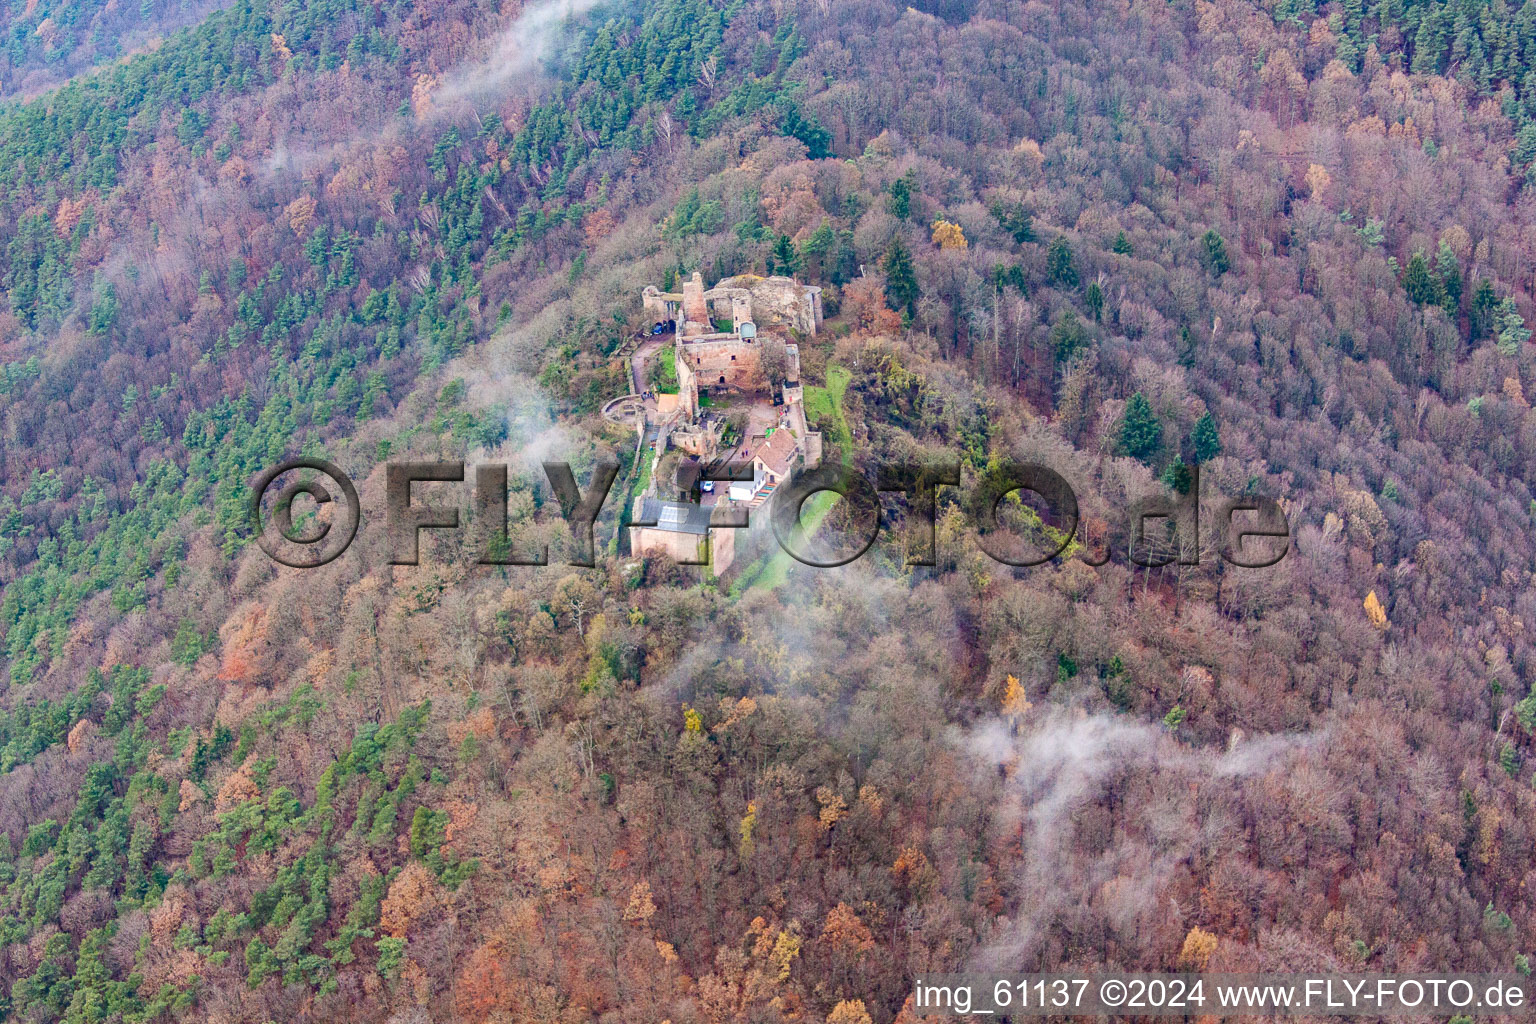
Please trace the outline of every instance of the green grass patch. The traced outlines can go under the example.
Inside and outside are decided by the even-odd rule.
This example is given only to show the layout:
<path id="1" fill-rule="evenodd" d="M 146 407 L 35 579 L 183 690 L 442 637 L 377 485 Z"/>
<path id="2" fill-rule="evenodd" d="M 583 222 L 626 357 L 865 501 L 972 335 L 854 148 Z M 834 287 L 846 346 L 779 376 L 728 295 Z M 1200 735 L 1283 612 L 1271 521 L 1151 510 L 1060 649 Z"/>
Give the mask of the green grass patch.
<path id="1" fill-rule="evenodd" d="M 804 391 L 804 404 L 808 419 L 822 431 L 829 435 L 828 439 L 837 446 L 845 461 L 851 454 L 851 434 L 843 410 L 843 399 L 851 379 L 851 370 L 834 363 L 828 363 L 826 373 L 826 384 L 822 386 L 805 386 Z"/>
<path id="2" fill-rule="evenodd" d="M 755 562 L 740 574 L 730 589 L 731 596 L 738 596 L 750 589 L 773 590 L 787 582 L 790 572 L 798 563 L 778 545 L 776 541 L 772 553 Z M 812 495 L 806 502 L 802 510 L 802 522 L 806 535 L 814 535 L 839 498 L 835 492 L 823 491 Z"/>
<path id="3" fill-rule="evenodd" d="M 679 384 L 676 372 L 674 345 L 662 349 L 651 358 L 646 370 L 646 384 L 650 390 L 657 393 L 676 394 L 679 390 Z"/>
<path id="4" fill-rule="evenodd" d="M 621 540 L 632 520 L 634 499 L 643 494 L 650 483 L 653 460 L 653 454 L 649 449 L 649 445 L 642 444 L 640 455 L 640 467 L 626 501 L 620 510 L 619 523 L 610 546 L 610 553 L 617 556 Z"/>
<path id="5" fill-rule="evenodd" d="M 640 471 L 637 475 L 635 486 L 632 490 L 631 497 L 637 497 L 643 494 L 650 483 L 654 458 L 649 445 L 642 443 L 640 455 L 641 466 Z"/>
<path id="6" fill-rule="evenodd" d="M 831 443 L 837 446 L 840 458 L 846 463 L 851 459 L 851 434 L 843 410 L 843 399 L 852 377 L 850 369 L 834 363 L 828 363 L 825 386 L 808 386 L 804 388 L 804 403 L 808 420 L 827 435 Z M 746 568 L 737 578 L 730 589 L 731 596 L 738 596 L 750 589 L 773 590 L 786 582 L 792 569 L 797 563 L 775 543 L 773 551 Z M 814 534 L 839 498 L 834 492 L 826 491 L 812 495 L 802 509 L 802 521 L 807 535 Z"/>

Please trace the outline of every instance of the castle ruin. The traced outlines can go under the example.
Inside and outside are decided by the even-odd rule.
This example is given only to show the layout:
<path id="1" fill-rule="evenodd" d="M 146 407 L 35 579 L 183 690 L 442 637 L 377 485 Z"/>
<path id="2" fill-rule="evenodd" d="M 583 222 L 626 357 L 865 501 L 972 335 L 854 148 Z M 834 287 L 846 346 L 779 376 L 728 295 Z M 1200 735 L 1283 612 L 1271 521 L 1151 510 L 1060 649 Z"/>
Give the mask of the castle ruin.
<path id="1" fill-rule="evenodd" d="M 713 288 L 705 289 L 700 273 L 695 271 L 679 293 L 668 293 L 647 285 L 642 294 L 645 310 L 659 320 L 677 322 L 674 358 L 679 387 L 679 407 L 688 421 L 699 418 L 699 389 L 722 388 L 753 392 L 769 386 L 762 363 L 763 339 L 793 332 L 814 337 L 823 319 L 820 287 L 799 284 L 788 277 L 744 275 L 723 279 Z M 783 395 L 786 406 L 801 402 L 798 349 L 789 339 L 785 339 L 786 364 L 783 370 Z M 799 416 L 803 435 L 803 410 Z"/>
<path id="2" fill-rule="evenodd" d="M 804 409 L 797 338 L 815 336 L 823 320 L 821 289 L 780 276 L 737 275 L 706 289 L 700 273 L 694 272 L 677 293 L 648 286 L 642 291 L 644 310 L 658 322 L 676 322 L 673 356 L 679 394 L 656 396 L 656 409 L 666 424 L 663 442 L 706 462 L 718 458 L 725 424 L 718 414 L 704 411 L 701 394 L 750 396 L 762 430 L 744 437 L 735 455 L 753 465 L 753 480 L 734 484 L 716 500 L 722 505 L 757 508 L 767 501 L 798 464 L 818 465 L 822 454 L 821 434 L 810 431 Z M 687 513 L 681 502 L 659 500 L 654 479 L 649 493 L 635 498 L 635 525 L 630 528 L 631 550 L 637 554 L 664 553 L 679 560 L 710 535 L 716 572 L 723 572 L 734 556 L 729 530 L 710 529 L 708 514 Z"/>

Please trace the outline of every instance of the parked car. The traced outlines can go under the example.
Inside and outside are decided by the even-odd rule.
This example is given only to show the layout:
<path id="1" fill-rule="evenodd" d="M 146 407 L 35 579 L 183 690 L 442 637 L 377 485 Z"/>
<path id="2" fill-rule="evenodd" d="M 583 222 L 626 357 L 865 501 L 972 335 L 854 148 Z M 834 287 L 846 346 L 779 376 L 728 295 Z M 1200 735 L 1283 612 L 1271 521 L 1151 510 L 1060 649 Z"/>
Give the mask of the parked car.
<path id="1" fill-rule="evenodd" d="M 700 482 L 700 488 L 703 493 L 711 493 L 714 491 L 715 487 L 714 481 L 708 480 Z"/>
<path id="2" fill-rule="evenodd" d="M 666 330 L 666 323 L 658 322 L 653 325 L 650 333 L 654 336 L 663 334 Z"/>

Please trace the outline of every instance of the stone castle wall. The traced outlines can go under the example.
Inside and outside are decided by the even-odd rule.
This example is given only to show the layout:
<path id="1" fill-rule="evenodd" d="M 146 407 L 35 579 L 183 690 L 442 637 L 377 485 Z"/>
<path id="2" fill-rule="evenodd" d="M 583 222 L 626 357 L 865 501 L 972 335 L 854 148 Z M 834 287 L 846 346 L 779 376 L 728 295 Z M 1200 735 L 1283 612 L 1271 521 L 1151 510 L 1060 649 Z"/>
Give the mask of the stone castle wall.
<path id="1" fill-rule="evenodd" d="M 764 386 L 766 382 L 761 369 L 761 348 L 757 343 L 744 341 L 732 335 L 717 335 L 707 339 L 691 339 L 680 344 L 685 359 L 698 376 L 703 387 L 719 383 L 723 376 L 727 385 L 748 390 Z"/>
<path id="2" fill-rule="evenodd" d="M 636 556 L 664 554 L 680 564 L 699 562 L 706 553 L 704 538 L 693 534 L 672 532 L 646 527 L 630 527 L 631 553 Z M 735 531 L 730 529 L 711 529 L 709 533 L 708 553 L 712 570 L 716 574 L 724 573 L 734 561 Z"/>
<path id="3" fill-rule="evenodd" d="M 685 347 L 680 341 L 674 344 L 674 364 L 679 386 L 680 401 L 685 408 L 685 415 L 691 421 L 699 415 L 697 376 L 685 355 Z"/>
<path id="4" fill-rule="evenodd" d="M 743 275 L 722 280 L 713 288 L 706 289 L 700 274 L 696 272 L 683 284 L 680 292 L 665 292 L 648 285 L 642 292 L 643 308 L 658 321 L 677 315 L 681 333 L 688 333 L 684 325 L 691 325 L 692 333 L 708 333 L 711 318 L 729 318 L 735 326 L 750 320 L 760 327 L 783 327 L 808 335 L 815 335 L 823 319 L 820 287 L 799 284 L 788 277 Z"/>

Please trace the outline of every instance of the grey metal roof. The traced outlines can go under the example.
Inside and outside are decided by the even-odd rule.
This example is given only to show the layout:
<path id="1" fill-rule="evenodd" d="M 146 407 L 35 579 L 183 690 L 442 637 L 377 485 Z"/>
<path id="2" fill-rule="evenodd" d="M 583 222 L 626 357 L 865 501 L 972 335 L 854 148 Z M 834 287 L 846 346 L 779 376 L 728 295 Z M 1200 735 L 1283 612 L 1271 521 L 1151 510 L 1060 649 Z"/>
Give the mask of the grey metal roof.
<path id="1" fill-rule="evenodd" d="M 710 527 L 711 509 L 691 503 L 663 501 L 653 498 L 647 498 L 643 500 L 641 512 L 643 522 L 655 522 L 655 526 L 649 528 L 675 533 L 684 533 L 700 536 L 707 534 Z"/>

